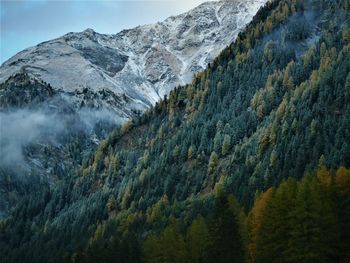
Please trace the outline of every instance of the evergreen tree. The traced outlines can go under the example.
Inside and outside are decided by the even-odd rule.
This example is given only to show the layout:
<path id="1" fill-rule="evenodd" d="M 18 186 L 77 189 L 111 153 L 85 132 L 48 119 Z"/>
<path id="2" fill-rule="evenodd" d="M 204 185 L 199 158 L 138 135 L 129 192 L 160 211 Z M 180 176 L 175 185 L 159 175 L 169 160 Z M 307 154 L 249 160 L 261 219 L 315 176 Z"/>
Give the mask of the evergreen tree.
<path id="1" fill-rule="evenodd" d="M 165 228 L 165 230 L 157 237 L 151 236 L 146 239 L 144 243 L 144 250 L 145 262 L 154 263 L 185 263 L 189 262 L 189 256 L 186 248 L 185 241 L 182 235 L 179 230 L 179 224 L 176 220 L 172 220 L 171 224 Z"/>
<path id="2" fill-rule="evenodd" d="M 271 197 L 261 218 L 261 225 L 258 231 L 256 240 L 256 255 L 255 262 L 271 262 L 271 260 L 276 260 L 276 262 L 288 262 L 288 257 L 285 253 L 289 250 L 288 240 L 290 240 L 292 226 L 290 220 L 291 213 L 295 207 L 296 181 L 288 178 L 288 181 L 283 182 L 276 190 Z"/>
<path id="3" fill-rule="evenodd" d="M 205 262 L 229 263 L 238 262 L 244 262 L 245 258 L 245 254 L 243 241 L 243 237 L 241 236 L 239 215 L 236 211 L 232 211 L 232 209 L 227 198 L 223 193 L 219 193 L 219 195 L 215 198 L 215 202 L 214 215 L 209 225 L 210 241 L 208 245 L 207 253 L 206 257 Z"/>
<path id="4" fill-rule="evenodd" d="M 189 254 L 189 259 L 191 263 L 198 263 L 203 262 L 205 254 L 208 248 L 209 236 L 209 232 L 206 224 L 203 217 L 201 216 L 200 216 L 195 219 L 194 220 L 190 226 L 188 227 L 186 235 L 186 243 L 188 248 Z"/>
<path id="5" fill-rule="evenodd" d="M 346 169 L 345 167 L 340 167 L 336 173 L 334 189 L 333 194 L 334 205 L 336 209 L 339 220 L 339 224 L 338 228 L 339 232 L 339 239 L 338 243 L 339 255 L 339 262 L 350 262 L 350 253 L 349 249 L 350 245 L 350 169 Z"/>
<path id="6" fill-rule="evenodd" d="M 250 262 L 255 262 L 256 254 L 256 245 L 258 236 L 261 226 L 262 222 L 262 218 L 264 214 L 266 207 L 270 201 L 270 199 L 273 194 L 275 190 L 276 189 L 270 188 L 266 191 L 266 192 L 262 193 L 255 201 L 254 205 L 250 212 L 248 216 L 248 233 L 247 256 L 247 261 Z"/>
<path id="7" fill-rule="evenodd" d="M 307 175 L 298 185 L 295 203 L 295 207 L 291 213 L 289 222 L 291 223 L 292 227 L 290 234 L 290 239 L 288 240 L 288 249 L 283 253 L 290 262 L 332 262 L 336 260 L 336 251 L 334 246 L 338 243 L 337 236 L 337 221 L 336 216 L 333 210 L 329 192 L 320 184 L 315 176 Z"/>
<path id="8" fill-rule="evenodd" d="M 230 136 L 226 134 L 224 137 L 222 148 L 222 151 L 221 152 L 223 156 L 226 156 L 229 152 L 231 144 L 231 140 Z"/>

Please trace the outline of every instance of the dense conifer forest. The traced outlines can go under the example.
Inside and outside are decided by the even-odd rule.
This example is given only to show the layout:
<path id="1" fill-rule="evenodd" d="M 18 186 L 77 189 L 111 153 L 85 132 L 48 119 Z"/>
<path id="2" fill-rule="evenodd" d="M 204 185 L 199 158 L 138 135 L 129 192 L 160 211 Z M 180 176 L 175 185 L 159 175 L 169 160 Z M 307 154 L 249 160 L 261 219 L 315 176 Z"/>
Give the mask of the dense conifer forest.
<path id="1" fill-rule="evenodd" d="M 350 262 L 350 169 L 350 129 L 350 0 L 273 0 L 261 9 L 235 42 L 224 50 L 206 70 L 195 76 L 191 84 L 177 88 L 147 112 L 113 131 L 100 145 L 94 154 L 84 158 L 81 165 L 55 187 L 44 186 L 35 194 L 24 198 L 8 218 L 0 221 L 0 258 L 7 262 L 177 262 Z"/>

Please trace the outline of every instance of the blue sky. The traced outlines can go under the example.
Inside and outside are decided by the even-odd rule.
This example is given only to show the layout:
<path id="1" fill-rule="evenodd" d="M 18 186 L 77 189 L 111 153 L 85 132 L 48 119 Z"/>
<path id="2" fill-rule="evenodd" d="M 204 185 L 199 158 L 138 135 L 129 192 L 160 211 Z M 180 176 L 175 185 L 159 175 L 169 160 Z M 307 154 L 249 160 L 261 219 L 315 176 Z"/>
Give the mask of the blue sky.
<path id="1" fill-rule="evenodd" d="M 100 33 L 116 33 L 123 29 L 131 28 L 140 25 L 161 21 L 171 15 L 179 14 L 188 10 L 206 1 L 204 0 L 145 0 L 141 1 L 137 0 L 62 0 L 58 1 L 48 0 L 0 0 L 0 29 L 1 33 L 0 48 L 0 63 L 2 63 L 20 51 L 26 48 L 37 44 L 44 41 L 58 37 L 68 32 L 77 32 L 85 30 L 87 28 L 91 28 Z"/>

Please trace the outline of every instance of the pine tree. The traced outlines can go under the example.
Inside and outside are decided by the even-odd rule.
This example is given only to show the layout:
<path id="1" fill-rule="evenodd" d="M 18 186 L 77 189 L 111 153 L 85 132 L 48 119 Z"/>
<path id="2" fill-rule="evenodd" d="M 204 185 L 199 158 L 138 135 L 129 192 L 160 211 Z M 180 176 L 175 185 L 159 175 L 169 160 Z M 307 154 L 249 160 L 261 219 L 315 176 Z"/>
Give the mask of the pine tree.
<path id="1" fill-rule="evenodd" d="M 189 263 L 189 256 L 186 247 L 184 239 L 182 235 L 179 230 L 179 223 L 173 219 L 169 226 L 167 226 L 163 232 L 158 237 L 154 236 L 151 236 L 146 239 L 144 243 L 144 258 L 146 263 Z"/>
<path id="2" fill-rule="evenodd" d="M 113 194 L 108 200 L 106 206 L 109 212 L 111 212 L 115 210 L 116 208 L 116 200 Z"/>
<path id="3" fill-rule="evenodd" d="M 292 226 L 290 220 L 290 215 L 295 205 L 296 181 L 291 179 L 287 179 L 289 180 L 282 183 L 271 196 L 269 201 L 261 218 L 261 225 L 258 231 L 256 239 L 256 255 L 255 262 L 271 262 L 271 259 L 277 259 L 281 262 L 287 262 L 288 260 L 284 254 L 288 249 L 288 241 L 290 238 Z"/>
<path id="4" fill-rule="evenodd" d="M 159 239 L 154 235 L 149 235 L 144 242 L 143 246 L 143 250 L 144 260 L 146 263 L 162 263 L 162 253 Z"/>
<path id="5" fill-rule="evenodd" d="M 254 205 L 248 216 L 248 233 L 247 256 L 247 261 L 250 262 L 255 262 L 256 254 L 256 245 L 259 231 L 260 231 L 261 226 L 262 222 L 262 218 L 269 201 L 275 190 L 274 188 L 269 188 L 266 192 L 262 193 L 255 201 Z"/>
<path id="6" fill-rule="evenodd" d="M 244 262 L 245 257 L 245 253 L 244 248 L 243 239 L 240 232 L 239 225 L 239 216 L 236 211 L 232 211 L 229 202 L 227 198 L 223 193 L 219 193 L 215 200 L 215 208 L 214 215 L 211 222 L 209 226 L 210 239 L 207 251 L 205 262 L 212 263 L 210 262 L 224 263 Z"/>
<path id="7" fill-rule="evenodd" d="M 290 215 L 291 217 L 290 221 L 292 224 L 290 239 L 288 240 L 289 248 L 283 253 L 291 262 L 332 262 L 337 259 L 334 244 L 337 244 L 337 228 L 336 230 L 337 221 L 333 211 L 329 192 L 318 181 L 316 177 L 308 175 L 298 184 L 298 188 L 296 196 L 296 203 L 294 208 Z"/>
<path id="8" fill-rule="evenodd" d="M 206 249 L 207 250 L 209 238 L 209 232 L 206 224 L 203 217 L 202 216 L 198 216 L 187 229 L 186 238 L 186 243 L 188 248 L 189 254 L 190 263 L 203 262 L 205 254 Z"/>
<path id="9" fill-rule="evenodd" d="M 212 152 L 209 160 L 208 167 L 208 173 L 210 174 L 214 173 L 218 164 L 218 154 L 217 156 L 216 152 Z"/>
<path id="10" fill-rule="evenodd" d="M 350 262 L 350 249 L 349 251 L 350 243 L 350 169 L 346 169 L 345 167 L 340 167 L 336 173 L 334 190 L 333 195 L 334 202 L 339 220 L 339 228 L 340 232 L 339 237 L 339 262 Z"/>
<path id="11" fill-rule="evenodd" d="M 224 139 L 222 147 L 222 155 L 225 156 L 227 155 L 230 149 L 231 145 L 231 140 L 230 136 L 226 134 L 224 137 Z"/>
<path id="12" fill-rule="evenodd" d="M 191 145 L 188 149 L 187 158 L 188 160 L 192 160 L 194 156 L 194 147 Z"/>

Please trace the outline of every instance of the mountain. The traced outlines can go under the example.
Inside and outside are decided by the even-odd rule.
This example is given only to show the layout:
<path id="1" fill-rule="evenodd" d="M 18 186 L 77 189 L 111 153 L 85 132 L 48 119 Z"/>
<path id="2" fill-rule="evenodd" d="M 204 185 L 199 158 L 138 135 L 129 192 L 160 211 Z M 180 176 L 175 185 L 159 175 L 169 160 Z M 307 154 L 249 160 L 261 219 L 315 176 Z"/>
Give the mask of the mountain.
<path id="1" fill-rule="evenodd" d="M 52 188 L 44 187 L 34 195 L 24 198 L 6 220 L 0 222 L 0 256 L 7 262 L 17 262 L 24 258 L 29 262 L 57 262 L 63 259 L 67 262 L 165 262 L 169 259 L 178 262 L 233 262 L 232 254 L 225 255 L 232 247 L 237 254 L 237 262 L 242 262 L 244 257 L 241 243 L 250 238 L 243 227 L 238 232 L 237 227 L 244 219 L 244 211 L 249 211 L 255 201 L 253 220 L 258 220 L 265 207 L 268 213 L 262 230 L 254 233 L 261 238 L 250 247 L 250 252 L 258 251 L 261 258 L 246 262 L 268 262 L 281 256 L 292 262 L 313 262 L 320 253 L 324 262 L 349 262 L 347 246 L 350 242 L 349 233 L 349 173 L 350 157 L 350 31 L 349 16 L 350 5 L 348 0 L 276 0 L 270 2 L 256 14 L 253 20 L 231 45 L 225 49 L 204 71 L 197 74 L 190 84 L 175 88 L 169 95 L 143 114 L 114 130 L 99 146 L 94 155 L 84 160 L 81 169 Z M 193 261 L 186 259 L 186 251 L 209 252 L 209 261 Z M 201 239 L 205 235 L 210 235 L 210 249 L 203 249 Z M 186 229 L 195 222 L 195 228 L 185 233 Z M 258 223 L 251 225 L 257 229 L 262 225 Z M 295 183 L 307 173 L 307 178 Z M 209 230 L 205 231 L 205 224 L 210 225 Z M 238 203 L 244 210 L 237 209 Z"/>
<path id="2" fill-rule="evenodd" d="M 0 136 L 1 154 L 5 156 L 0 161 L 0 216 L 11 208 L 17 201 L 16 197 L 29 193 L 33 182 L 52 185 L 78 167 L 96 148 L 99 143 L 115 126 L 121 124 L 145 111 L 170 92 L 175 86 L 190 82 L 193 74 L 203 69 L 228 45 L 233 41 L 257 11 L 268 0 L 248 1 L 227 1 L 207 2 L 181 15 L 172 17 L 156 24 L 141 26 L 112 35 L 99 34 L 90 28 L 80 33 L 69 33 L 61 37 L 24 50 L 1 65 L 0 70 L 0 116 L 2 124 L 6 129 Z"/>
<path id="3" fill-rule="evenodd" d="M 80 33 L 69 33 L 61 37 L 24 50 L 5 62 L 0 68 L 0 83 L 5 82 L 10 76 L 25 71 L 29 76 L 43 81 L 49 84 L 56 90 L 61 90 L 65 92 L 82 92 L 84 88 L 97 95 L 101 90 L 111 94 L 108 99 L 97 97 L 88 103 L 97 107 L 112 110 L 124 121 L 134 116 L 133 112 L 146 110 L 166 95 L 176 86 L 190 82 L 194 73 L 204 69 L 220 52 L 236 38 L 238 34 L 252 18 L 258 10 L 267 0 L 254 0 L 240 1 L 214 1 L 205 3 L 183 14 L 169 18 L 162 22 L 150 25 L 140 26 L 111 35 L 99 34 L 90 28 Z M 85 102 L 79 95 L 70 103 Z M 124 105 L 119 105 L 116 101 L 121 100 Z"/>

